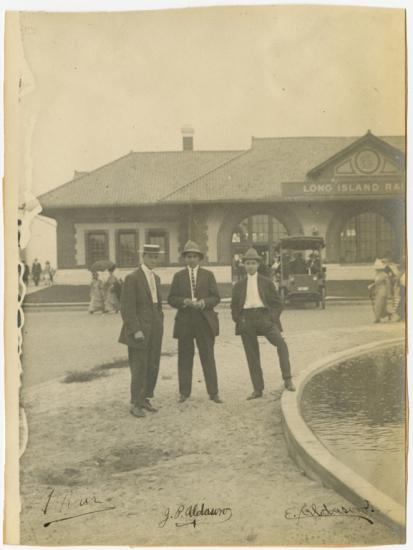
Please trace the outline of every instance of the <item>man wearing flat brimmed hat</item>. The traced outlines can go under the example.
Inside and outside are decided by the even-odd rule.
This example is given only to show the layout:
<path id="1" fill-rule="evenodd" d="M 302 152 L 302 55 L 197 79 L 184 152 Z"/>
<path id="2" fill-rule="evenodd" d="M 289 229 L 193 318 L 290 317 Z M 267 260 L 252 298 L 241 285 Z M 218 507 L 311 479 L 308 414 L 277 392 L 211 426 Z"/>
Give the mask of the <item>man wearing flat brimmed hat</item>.
<path id="1" fill-rule="evenodd" d="M 163 331 L 163 318 L 160 279 L 153 271 L 157 264 L 161 253 L 159 245 L 145 244 L 142 251 L 142 261 L 140 267 L 126 277 L 123 285 L 121 297 L 121 312 L 123 323 L 119 341 L 128 346 L 128 357 L 131 374 L 131 414 L 138 418 L 146 416 L 146 411 L 156 412 L 150 401 L 153 395 L 157 380 L 159 369 Z"/>
<path id="2" fill-rule="evenodd" d="M 185 402 L 191 394 L 194 353 L 194 340 L 198 349 L 208 394 L 211 400 L 216 403 L 222 402 L 219 396 L 214 350 L 215 337 L 219 334 L 218 316 L 213 308 L 221 301 L 214 275 L 211 271 L 204 269 L 199 265 L 204 255 L 197 243 L 188 240 L 183 250 L 182 255 L 187 267 L 174 275 L 167 303 L 178 310 L 175 320 L 173 337 L 178 339 L 178 372 L 180 397 L 178 402 Z"/>
<path id="3" fill-rule="evenodd" d="M 282 327 L 280 321 L 280 316 L 282 309 L 282 304 L 277 291 L 272 281 L 257 272 L 261 259 L 255 248 L 250 248 L 244 255 L 243 260 L 247 276 L 241 281 L 235 283 L 232 294 L 231 307 L 232 317 L 236 325 L 236 334 L 241 335 L 242 342 L 246 356 L 254 392 L 247 399 L 254 399 L 262 397 L 264 388 L 264 382 L 260 359 L 259 345 L 257 336 L 261 335 L 266 337 L 268 341 L 276 347 L 285 388 L 290 391 L 296 390 L 291 379 L 291 371 L 288 347 L 282 335 Z"/>

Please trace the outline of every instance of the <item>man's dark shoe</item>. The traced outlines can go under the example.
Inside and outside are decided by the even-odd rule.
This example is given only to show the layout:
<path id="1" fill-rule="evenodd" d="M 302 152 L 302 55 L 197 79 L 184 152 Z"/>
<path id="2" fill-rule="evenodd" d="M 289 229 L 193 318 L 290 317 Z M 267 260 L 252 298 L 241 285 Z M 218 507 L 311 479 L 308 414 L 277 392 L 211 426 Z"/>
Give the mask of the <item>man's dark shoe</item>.
<path id="1" fill-rule="evenodd" d="M 133 405 L 130 410 L 130 413 L 134 416 L 140 418 L 145 417 L 146 415 L 146 414 L 142 407 L 139 407 L 135 405 Z"/>
<path id="2" fill-rule="evenodd" d="M 181 394 L 178 400 L 178 403 L 182 403 L 186 401 L 188 398 L 189 400 L 189 396 L 184 396 L 186 395 Z"/>
<path id="3" fill-rule="evenodd" d="M 286 389 L 293 392 L 297 390 L 296 389 L 291 379 L 287 379 L 284 381 L 285 389 Z"/>
<path id="4" fill-rule="evenodd" d="M 224 403 L 223 402 L 220 398 L 218 394 L 217 394 L 210 396 L 210 400 L 211 400 L 216 403 L 220 404 Z"/>
<path id="5" fill-rule="evenodd" d="M 152 406 L 152 405 L 149 400 L 150 399 L 145 399 L 143 406 L 144 409 L 150 412 L 158 412 L 158 409 Z"/>
<path id="6" fill-rule="evenodd" d="M 247 400 L 251 400 L 255 399 L 260 398 L 263 396 L 263 393 L 258 391 L 254 391 L 251 395 L 247 397 Z"/>

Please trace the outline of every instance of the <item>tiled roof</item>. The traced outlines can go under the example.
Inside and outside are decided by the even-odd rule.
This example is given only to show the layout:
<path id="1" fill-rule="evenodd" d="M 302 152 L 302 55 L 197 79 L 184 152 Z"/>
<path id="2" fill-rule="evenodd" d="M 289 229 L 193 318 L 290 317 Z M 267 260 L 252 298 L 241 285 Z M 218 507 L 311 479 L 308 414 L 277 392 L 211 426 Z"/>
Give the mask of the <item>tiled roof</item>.
<path id="1" fill-rule="evenodd" d="M 282 182 L 304 181 L 309 171 L 360 139 L 360 137 L 282 137 L 278 138 L 253 138 L 251 149 L 244 151 L 193 151 L 132 153 L 72 180 L 40 196 L 39 200 L 44 209 L 109 206 L 122 206 L 195 202 L 201 201 L 256 200 L 270 200 L 281 195 Z M 392 146 L 404 152 L 406 139 L 402 136 L 379 137 Z"/>
<path id="2" fill-rule="evenodd" d="M 238 156 L 243 151 L 216 151 L 212 152 L 184 151 L 177 152 L 133 152 L 82 176 L 78 176 L 72 180 L 40 196 L 39 201 L 44 209 L 90 206 L 128 206 L 155 203 L 162 197 L 174 191 L 189 182 L 230 160 Z"/>
<path id="3" fill-rule="evenodd" d="M 241 201 L 262 200 L 270 200 L 281 196 L 281 184 L 285 182 L 304 181 L 308 172 L 313 168 L 333 156 L 359 139 L 359 137 L 303 137 L 295 138 L 284 137 L 280 138 L 253 138 L 252 148 L 242 155 L 213 171 L 182 187 L 178 190 L 162 198 L 160 202 L 175 203 L 205 201 L 212 199 L 216 201 L 233 199 Z M 380 137 L 380 139 L 400 150 L 405 151 L 405 140 L 403 136 Z"/>

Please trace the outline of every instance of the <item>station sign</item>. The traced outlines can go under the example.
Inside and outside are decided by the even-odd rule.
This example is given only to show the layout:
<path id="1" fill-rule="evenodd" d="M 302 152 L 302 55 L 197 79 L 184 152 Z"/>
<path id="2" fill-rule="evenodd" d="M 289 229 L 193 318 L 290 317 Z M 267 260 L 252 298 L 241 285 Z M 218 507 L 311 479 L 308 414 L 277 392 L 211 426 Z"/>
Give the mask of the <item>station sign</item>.
<path id="1" fill-rule="evenodd" d="M 336 197 L 340 196 L 369 195 L 403 195 L 405 192 L 405 186 L 404 182 L 374 181 L 376 182 L 349 182 L 326 181 L 322 182 L 291 182 L 282 184 L 282 196 L 304 196 L 308 197 L 323 196 L 332 196 Z"/>

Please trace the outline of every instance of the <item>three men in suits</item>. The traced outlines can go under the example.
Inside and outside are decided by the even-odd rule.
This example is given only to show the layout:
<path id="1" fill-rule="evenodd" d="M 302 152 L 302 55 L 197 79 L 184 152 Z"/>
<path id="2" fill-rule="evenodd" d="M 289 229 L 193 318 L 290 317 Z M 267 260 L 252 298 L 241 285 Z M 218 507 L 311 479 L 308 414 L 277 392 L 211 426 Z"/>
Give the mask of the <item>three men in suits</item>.
<path id="1" fill-rule="evenodd" d="M 282 309 L 282 303 L 273 282 L 257 272 L 260 264 L 261 258 L 255 249 L 251 248 L 245 254 L 243 258 L 245 269 L 248 275 L 243 280 L 236 283 L 233 289 L 231 305 L 232 318 L 236 324 L 236 334 L 241 335 L 242 342 L 246 356 L 254 392 L 246 399 L 254 399 L 262 397 L 264 386 L 263 375 L 260 360 L 260 353 L 257 335 L 264 335 L 270 343 L 277 347 L 279 362 L 285 387 L 288 391 L 296 391 L 291 379 L 291 371 L 288 347 L 281 333 L 282 327 L 279 319 Z"/>
<path id="2" fill-rule="evenodd" d="M 203 254 L 196 242 L 188 241 L 185 246 L 182 254 L 187 267 L 174 275 L 167 303 L 178 310 L 175 320 L 173 337 L 178 339 L 178 372 L 180 397 L 178 402 L 184 402 L 191 395 L 195 340 L 199 353 L 207 390 L 211 400 L 216 403 L 222 403 L 218 391 L 217 373 L 214 354 L 215 337 L 219 334 L 218 314 L 214 311 L 214 307 L 220 302 L 220 298 L 214 274 L 210 271 L 199 266 L 200 262 L 203 258 Z"/>
<path id="3" fill-rule="evenodd" d="M 160 288 L 160 278 L 152 270 L 157 265 L 160 249 L 159 245 L 150 245 L 144 244 L 142 263 L 140 267 L 125 278 L 121 296 L 121 313 L 123 324 L 118 342 L 128 345 L 128 357 L 131 374 L 131 414 L 137 417 L 142 417 L 146 415 L 145 411 L 156 412 L 150 401 L 153 395 L 157 380 L 159 369 L 163 331 L 163 321 L 162 302 Z"/>

